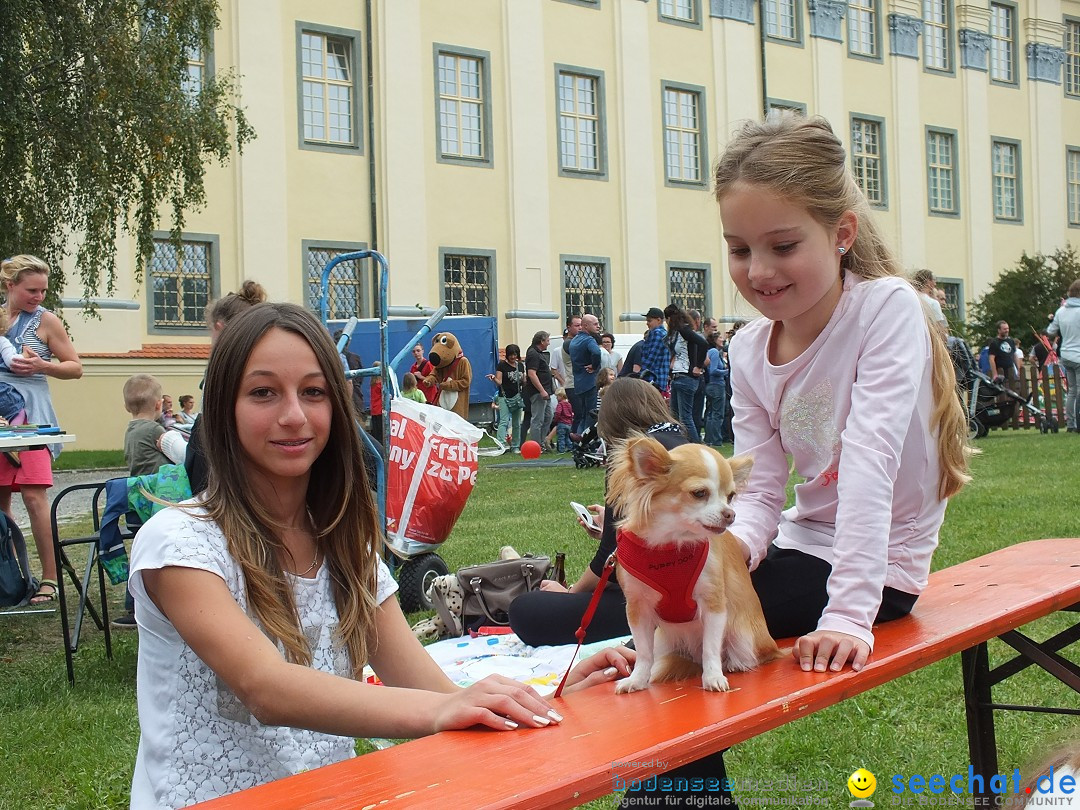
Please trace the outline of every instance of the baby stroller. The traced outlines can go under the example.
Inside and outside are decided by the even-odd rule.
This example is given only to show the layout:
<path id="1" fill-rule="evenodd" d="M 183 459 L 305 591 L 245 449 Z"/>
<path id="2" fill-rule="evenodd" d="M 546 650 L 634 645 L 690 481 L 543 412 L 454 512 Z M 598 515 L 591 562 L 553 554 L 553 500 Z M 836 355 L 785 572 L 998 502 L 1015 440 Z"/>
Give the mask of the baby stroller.
<path id="1" fill-rule="evenodd" d="M 599 436 L 595 423 L 572 444 L 572 456 L 577 468 L 581 469 L 603 465 L 606 458 L 606 450 L 604 442 Z"/>
<path id="2" fill-rule="evenodd" d="M 974 370 L 968 403 L 969 428 L 973 437 L 980 438 L 986 436 L 990 428 L 1002 426 L 1013 417 L 1018 407 L 1030 413 L 1041 433 L 1058 432 L 1059 427 L 1056 419 L 1046 416 L 1043 411 L 1032 404 L 1030 395 L 1026 398 L 995 381 L 981 372 Z"/>

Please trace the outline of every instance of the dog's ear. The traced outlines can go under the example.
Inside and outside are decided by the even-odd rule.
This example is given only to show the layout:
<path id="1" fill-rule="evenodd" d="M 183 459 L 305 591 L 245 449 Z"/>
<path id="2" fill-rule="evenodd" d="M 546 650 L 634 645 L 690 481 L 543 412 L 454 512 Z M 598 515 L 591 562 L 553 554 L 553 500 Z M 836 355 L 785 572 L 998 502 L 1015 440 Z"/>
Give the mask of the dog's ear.
<path id="1" fill-rule="evenodd" d="M 753 466 L 753 458 L 750 456 L 741 456 L 729 459 L 729 464 L 731 468 L 733 476 L 733 481 L 736 492 L 742 491 L 748 480 Z"/>
<path id="2" fill-rule="evenodd" d="M 639 437 L 628 441 L 626 452 L 634 478 L 644 481 L 665 476 L 669 473 L 672 464 L 670 455 L 660 442 L 653 438 L 647 437 Z"/>

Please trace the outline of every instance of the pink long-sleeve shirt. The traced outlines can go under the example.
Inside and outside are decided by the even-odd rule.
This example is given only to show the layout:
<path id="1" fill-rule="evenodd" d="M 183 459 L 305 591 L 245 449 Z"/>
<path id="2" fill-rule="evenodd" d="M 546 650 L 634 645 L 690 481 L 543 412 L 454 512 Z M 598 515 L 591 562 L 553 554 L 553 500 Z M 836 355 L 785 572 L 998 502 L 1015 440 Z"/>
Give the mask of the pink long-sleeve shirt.
<path id="1" fill-rule="evenodd" d="M 880 606 L 883 586 L 918 595 L 924 588 L 947 504 L 938 497 L 939 460 L 936 435 L 931 432 L 932 392 L 930 335 L 918 296 L 907 281 L 895 277 L 868 281 L 848 272 L 840 300 L 824 330 L 796 360 L 777 366 L 767 360 L 773 321 L 762 318 L 740 329 L 730 348 L 736 454 L 750 454 L 755 460 L 748 486 L 735 502 L 736 519 L 730 530 L 749 548 L 751 571 L 762 561 L 771 543 L 812 555 L 831 563 L 827 606 L 817 629 L 848 633 L 873 646 L 872 624 Z M 795 487 L 795 506 L 783 510 L 790 466 L 805 480 Z"/>

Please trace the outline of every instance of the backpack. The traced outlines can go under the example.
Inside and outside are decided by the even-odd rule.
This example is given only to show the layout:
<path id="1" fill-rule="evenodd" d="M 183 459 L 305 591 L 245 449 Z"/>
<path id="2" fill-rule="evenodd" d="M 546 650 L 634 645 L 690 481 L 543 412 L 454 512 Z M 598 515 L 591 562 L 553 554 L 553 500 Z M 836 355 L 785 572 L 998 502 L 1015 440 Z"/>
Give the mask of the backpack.
<path id="1" fill-rule="evenodd" d="M 0 607 L 9 607 L 25 604 L 36 591 L 37 583 L 31 573 L 24 537 L 18 527 L 4 513 L 0 512 Z"/>

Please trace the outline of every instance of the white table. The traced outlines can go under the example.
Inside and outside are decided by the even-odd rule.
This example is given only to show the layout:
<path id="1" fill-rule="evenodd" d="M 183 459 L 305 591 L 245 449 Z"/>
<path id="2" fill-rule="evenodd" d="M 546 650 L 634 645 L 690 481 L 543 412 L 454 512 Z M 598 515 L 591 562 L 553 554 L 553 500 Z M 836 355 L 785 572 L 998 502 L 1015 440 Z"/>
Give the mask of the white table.
<path id="1" fill-rule="evenodd" d="M 56 444 L 67 444 L 76 441 L 76 436 L 70 433 L 54 434 L 27 434 L 7 436 L 0 429 L 0 451 L 7 450 L 20 450 L 37 449 Z"/>

